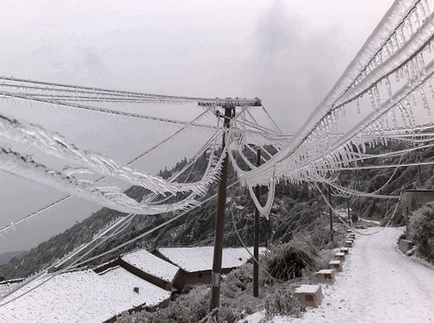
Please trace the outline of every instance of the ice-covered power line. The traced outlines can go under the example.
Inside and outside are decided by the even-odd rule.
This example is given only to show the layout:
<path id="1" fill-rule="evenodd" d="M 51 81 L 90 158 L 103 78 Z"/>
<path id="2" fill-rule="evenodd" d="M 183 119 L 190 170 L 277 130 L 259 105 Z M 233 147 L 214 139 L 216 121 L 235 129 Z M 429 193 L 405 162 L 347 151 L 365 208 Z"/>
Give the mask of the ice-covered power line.
<path id="1" fill-rule="evenodd" d="M 40 101 L 55 102 L 69 102 L 84 101 L 116 102 L 147 103 L 154 102 L 158 103 L 165 102 L 169 103 L 182 102 L 196 102 L 200 106 L 206 107 L 213 106 L 220 106 L 230 102 L 238 106 L 243 106 L 247 105 L 261 107 L 261 101 L 257 98 L 253 99 L 237 98 L 211 98 L 150 94 L 146 93 L 89 87 L 31 80 L 14 78 L 12 77 L 0 76 L 0 92 L 3 92 L 10 96 L 23 97 Z"/>
<path id="2" fill-rule="evenodd" d="M 411 134 L 418 135 L 417 129 L 426 128 L 434 121 L 431 108 L 434 104 L 434 93 L 432 79 L 434 72 L 434 58 L 432 38 L 434 31 L 434 5 L 430 0 L 401 1 L 397 0 L 392 6 L 326 98 L 321 103 L 293 139 L 266 163 L 260 167 L 243 174 L 243 178 L 248 185 L 266 184 L 272 176 L 285 177 L 295 182 L 312 180 L 314 174 L 325 175 L 348 166 L 351 162 L 359 159 L 369 146 L 380 144 L 386 145 L 393 141 L 399 140 L 399 135 L 408 134 L 403 140 L 411 140 Z"/>
<path id="3" fill-rule="evenodd" d="M 398 168 L 411 166 L 432 165 L 433 161 L 403 162 L 402 155 L 432 147 L 434 91 L 432 81 L 434 70 L 433 36 L 434 32 L 434 3 L 430 0 L 397 0 L 390 9 L 329 94 L 320 104 L 298 133 L 293 136 L 284 136 L 259 99 L 216 99 L 147 94 L 0 77 L 0 98 L 2 103 L 19 102 L 25 105 L 31 104 L 36 108 L 48 106 L 61 110 L 72 109 L 88 113 L 175 125 L 182 129 L 211 130 L 213 134 L 205 139 L 206 143 L 179 172 L 166 180 L 123 165 L 109 157 L 80 148 L 66 139 L 39 126 L 31 125 L 0 116 L 0 136 L 9 141 L 20 143 L 70 163 L 79 164 L 80 167 L 69 166 L 60 170 L 51 169 L 12 149 L 0 149 L 0 169 L 42 183 L 73 195 L 94 201 L 111 208 L 130 213 L 155 214 L 178 210 L 190 210 L 198 205 L 197 195 L 203 193 L 209 184 L 217 180 L 222 158 L 215 156 L 217 138 L 221 138 L 224 130 L 218 124 L 202 122 L 199 117 L 187 122 L 176 118 L 150 115 L 143 111 L 124 109 L 152 104 L 196 103 L 202 114 L 214 114 L 218 120 L 224 116 L 219 113 L 221 107 L 229 104 L 233 106 L 234 114 L 230 119 L 231 127 L 225 130 L 226 148 L 241 182 L 248 185 L 256 206 L 265 216 L 271 207 L 276 179 L 284 177 L 294 182 L 309 181 L 326 183 L 342 194 L 381 198 L 392 198 L 379 193 L 391 181 Z M 333 182 L 333 173 L 339 170 L 395 168 L 386 183 L 374 193 L 362 193 Z M 92 181 L 74 176 L 82 172 L 90 172 L 126 180 L 131 184 L 139 185 L 151 191 L 140 203 L 126 196 L 119 187 L 112 185 L 97 185 Z M 185 172 L 191 172 L 196 161 L 210 151 L 207 168 L 200 180 L 192 182 L 175 182 Z M 251 190 L 257 184 L 269 185 L 269 194 L 265 206 L 261 206 Z M 398 148 L 392 151 L 373 152 L 371 148 L 379 144 L 387 146 L 390 142 L 409 142 L 413 147 Z M 271 122 L 271 127 L 263 126 L 251 113 L 252 108 L 262 110 Z M 178 130 L 144 152 L 156 151 L 184 130 Z M 256 167 L 251 158 L 256 149 L 261 149 L 263 166 Z M 374 158 L 386 160 L 378 165 L 357 164 Z M 187 193 L 182 201 L 170 202 L 177 193 Z M 170 221 L 179 218 L 175 216 Z"/>
<path id="4" fill-rule="evenodd" d="M 206 191 L 208 186 L 218 178 L 221 159 L 210 164 L 200 181 L 181 183 L 174 181 L 168 181 L 122 164 L 110 157 L 81 148 L 61 135 L 37 125 L 28 124 L 0 115 L 0 136 L 7 141 L 19 143 L 64 161 L 67 165 L 61 169 L 52 169 L 13 149 L 4 149 L 1 158 L 5 161 L 1 168 L 5 171 L 50 186 L 73 195 L 95 201 L 102 205 L 124 212 L 147 214 L 162 213 L 177 209 L 184 209 L 187 204 L 196 203 L 194 198 L 174 203 L 165 202 L 177 194 L 190 192 L 194 195 L 201 195 Z M 38 109 L 46 107 L 62 109 L 75 109 L 121 117 L 135 118 L 140 120 L 177 125 L 181 128 L 133 160 L 135 161 L 181 134 L 183 130 L 199 128 L 208 129 L 217 134 L 222 132 L 218 125 L 208 122 L 202 123 L 202 117 L 215 115 L 218 119 L 223 116 L 218 114 L 220 108 L 227 103 L 244 110 L 250 107 L 256 109 L 262 107 L 259 99 L 215 99 L 144 94 L 135 92 L 111 90 L 10 78 L 0 76 L 0 97 L 3 105 L 7 106 L 19 102 L 18 108 L 23 106 Z M 164 198 L 159 197 L 157 202 L 139 203 L 127 197 L 116 184 L 98 185 L 82 174 L 93 174 L 127 181 L 132 185 L 138 185 L 155 194 L 164 194 Z M 146 114 L 146 104 L 162 102 L 169 105 L 190 102 L 196 103 L 200 112 L 199 116 L 190 121 Z M 261 126 L 256 122 L 249 121 L 243 112 L 233 118 L 240 124 L 247 123 L 243 127 L 243 132 L 248 135 L 272 138 L 275 142 L 287 139 L 274 131 Z M 140 107 L 141 113 L 127 111 L 132 107 Z M 40 212 L 38 211 L 22 218 L 27 219 Z M 201 155 L 196 155 L 190 163 L 194 163 Z M 0 230 L 8 230 L 8 225 Z M 205 151 L 211 147 L 206 146 Z"/>
<path id="5" fill-rule="evenodd" d="M 188 121 L 170 116 L 165 117 L 148 114 L 143 108 L 150 104 L 178 104 L 178 111 L 183 103 L 195 103 L 203 115 L 214 115 L 218 120 L 224 117 L 220 109 L 230 103 L 234 112 L 226 138 L 228 151 L 242 183 L 251 187 L 257 184 L 271 185 L 278 178 L 285 177 L 294 182 L 317 180 L 328 177 L 333 172 L 347 168 L 357 162 L 372 158 L 384 157 L 386 153 L 371 153 L 366 150 L 377 144 L 385 145 L 394 141 L 405 141 L 427 147 L 430 143 L 433 118 L 431 107 L 434 103 L 432 79 L 434 72 L 434 54 L 432 50 L 432 36 L 434 32 L 434 4 L 429 0 L 398 0 L 393 5 L 339 80 L 296 135 L 284 136 L 259 99 L 236 99 L 204 98 L 150 94 L 0 77 L 0 96 L 2 104 L 18 103 L 35 108 L 73 109 L 87 113 L 175 125 L 182 129 L 211 130 L 214 136 L 221 136 L 224 130 L 213 122 L 204 122 L 199 118 Z M 112 185 L 98 186 L 79 176 L 81 172 L 90 172 L 123 180 L 147 188 L 154 194 L 192 193 L 196 195 L 204 192 L 209 184 L 218 178 L 219 162 L 214 163 L 201 180 L 193 183 L 170 182 L 123 165 L 112 158 L 80 148 L 64 138 L 41 127 L 3 117 L 0 124 L 0 135 L 7 140 L 19 142 L 68 162 L 68 166 L 60 170 L 52 169 L 12 149 L 3 149 L 0 157 L 5 161 L 2 166 L 5 171 L 28 178 L 78 196 L 83 196 L 119 210 L 149 214 L 185 207 L 189 203 L 194 203 L 194 199 L 171 205 L 165 203 L 171 199 L 167 195 L 145 206 L 125 196 L 119 188 Z M 258 147 L 263 151 L 261 167 L 254 166 L 250 156 Z M 263 111 L 272 127 L 263 126 L 252 113 L 255 109 Z M 179 130 L 148 150 L 158 152 L 160 145 L 169 141 L 183 131 Z M 387 154 L 400 155 L 412 148 L 407 148 Z M 188 164 L 192 164 L 201 155 L 196 155 Z M 400 163 L 400 167 L 413 163 Z"/>
<path id="6" fill-rule="evenodd" d="M 179 202 L 161 205 L 154 205 L 142 204 L 129 197 L 116 186 L 102 186 L 94 185 L 92 181 L 81 179 L 75 179 L 60 171 L 55 171 L 33 161 L 33 160 L 14 151 L 1 148 L 0 153 L 0 169 L 6 172 L 17 175 L 59 190 L 86 200 L 94 201 L 102 205 L 125 213 L 146 214 L 158 214 L 186 208 L 190 205 L 196 204 L 195 198 L 187 198 Z"/>

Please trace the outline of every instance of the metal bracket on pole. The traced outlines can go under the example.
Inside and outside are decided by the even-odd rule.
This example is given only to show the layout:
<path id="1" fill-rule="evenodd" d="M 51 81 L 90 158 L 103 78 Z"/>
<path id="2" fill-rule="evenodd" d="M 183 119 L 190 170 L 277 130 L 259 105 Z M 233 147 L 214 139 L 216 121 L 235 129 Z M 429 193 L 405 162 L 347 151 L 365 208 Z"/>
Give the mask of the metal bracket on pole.
<path id="1" fill-rule="evenodd" d="M 216 287 L 220 287 L 221 283 L 221 274 L 219 273 L 214 273 L 213 271 L 211 278 L 211 286 Z"/>

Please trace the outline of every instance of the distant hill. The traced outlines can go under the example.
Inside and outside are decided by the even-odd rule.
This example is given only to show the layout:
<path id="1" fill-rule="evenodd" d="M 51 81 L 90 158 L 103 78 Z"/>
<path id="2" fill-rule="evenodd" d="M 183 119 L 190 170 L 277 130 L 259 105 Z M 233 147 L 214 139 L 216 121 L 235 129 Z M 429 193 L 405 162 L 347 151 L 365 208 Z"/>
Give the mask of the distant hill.
<path id="1" fill-rule="evenodd" d="M 2 254 L 0 254 L 0 265 L 8 262 L 13 258 L 19 256 L 25 252 L 26 251 L 15 251 L 11 252 L 7 252 Z"/>
<path id="2" fill-rule="evenodd" d="M 8 279 L 26 277 L 48 266 L 84 243 L 91 241 L 92 237 L 116 218 L 125 217 L 123 213 L 103 208 L 64 232 L 53 237 L 27 252 L 0 266 L 0 275 Z M 209 192 L 203 199 L 210 199 L 200 207 L 189 212 L 181 218 L 147 236 L 143 239 L 136 241 L 115 252 L 110 253 L 94 261 L 89 265 L 95 265 L 112 259 L 123 253 L 140 247 L 149 250 L 157 247 L 170 246 L 212 245 L 214 240 L 214 231 L 216 208 L 216 198 L 211 198 L 216 192 L 216 185 L 209 187 Z M 246 189 L 236 186 L 228 190 L 228 210 L 226 220 L 224 246 L 241 246 L 242 244 L 238 237 L 237 231 L 244 243 L 253 245 L 253 218 L 254 206 Z M 302 197 L 304 191 L 295 185 L 282 182 L 278 185 L 276 196 L 276 205 L 272 210 L 274 215 L 270 221 L 262 217 L 260 234 L 262 245 L 269 241 L 289 240 L 291 235 L 282 229 L 288 227 L 285 223 L 289 210 L 297 204 L 316 197 L 310 194 Z M 126 229 L 119 234 L 109 239 L 102 245 L 89 254 L 88 258 L 100 254 L 133 238 L 153 228 L 171 218 L 173 213 L 150 216 L 136 215 Z M 195 168 L 189 173 L 191 182 L 200 179 L 200 175 L 207 166 L 205 154 L 195 163 Z M 124 193 L 138 201 L 147 193 L 142 187 L 133 186 Z M 184 167 L 188 160 L 184 159 L 176 164 L 173 169 L 161 171 L 158 175 L 167 178 Z M 319 209 L 312 209 L 308 213 L 317 218 L 320 213 Z M 229 183 L 235 178 L 232 169 L 229 173 Z M 300 212 L 304 208 L 298 207 L 296 213 Z"/>
<path id="3" fill-rule="evenodd" d="M 281 180 L 277 186 L 274 202 L 269 221 L 261 217 L 260 232 L 261 244 L 289 242 L 295 234 L 304 234 L 312 239 L 312 243 L 320 247 L 326 246 L 330 243 L 328 218 L 325 203 L 314 188 L 306 183 L 298 185 Z M 46 267 L 84 243 L 91 241 L 92 237 L 116 218 L 126 216 L 123 213 L 103 208 L 64 232 L 53 237 L 29 251 L 15 257 L 7 263 L 0 264 L 0 275 L 8 279 L 26 277 Z M 96 265 L 112 259 L 125 252 L 138 248 L 152 249 L 158 247 L 212 245 L 214 240 L 214 228 L 216 209 L 216 199 L 212 198 L 200 207 L 189 212 L 179 219 L 143 238 L 93 261 L 88 265 Z M 421 187 L 434 188 L 433 170 L 431 166 L 413 166 L 406 168 L 371 170 L 362 170 L 354 172 L 342 172 L 339 176 L 339 181 L 343 184 L 353 183 L 354 188 L 372 192 L 389 182 L 381 194 L 399 194 L 402 187 L 411 188 Z M 241 246 L 242 242 L 248 245 L 253 245 L 253 220 L 254 206 L 246 188 L 235 186 L 228 190 L 228 198 L 224 236 L 224 246 Z M 125 230 L 111 238 L 87 256 L 87 258 L 101 254 L 159 225 L 173 217 L 172 213 L 150 216 L 136 215 Z M 384 215 L 389 216 L 397 200 L 357 197 L 350 200 L 352 212 L 360 217 L 381 219 Z M 434 147 L 415 154 L 409 154 L 403 157 L 401 163 L 409 163 L 419 160 L 434 160 Z M 197 162 L 194 169 L 188 172 L 192 181 L 198 180 L 207 163 L 205 154 Z M 125 191 L 130 197 L 140 200 L 147 192 L 141 187 L 134 186 Z M 184 159 L 171 170 L 160 171 L 159 175 L 167 178 L 184 167 L 188 160 Z M 346 206 L 346 200 L 341 197 L 333 197 L 333 205 Z M 205 199 L 212 197 L 216 192 L 216 185 L 210 187 Z M 232 169 L 229 173 L 229 183 L 235 178 Z M 372 149 L 390 149 L 390 147 L 378 146 Z M 402 223 L 402 217 L 397 216 L 395 220 Z M 266 194 L 261 199 L 265 204 Z"/>

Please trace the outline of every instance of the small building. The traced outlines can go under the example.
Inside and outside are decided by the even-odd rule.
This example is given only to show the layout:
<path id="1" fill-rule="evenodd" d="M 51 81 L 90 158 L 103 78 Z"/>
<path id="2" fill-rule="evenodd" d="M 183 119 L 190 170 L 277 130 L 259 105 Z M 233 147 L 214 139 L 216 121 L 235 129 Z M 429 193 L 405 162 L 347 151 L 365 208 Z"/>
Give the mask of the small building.
<path id="1" fill-rule="evenodd" d="M 209 247 L 175 248 L 161 248 L 154 251 L 155 255 L 179 267 L 180 269 L 174 283 L 174 287 L 181 288 L 188 284 L 211 284 L 214 246 Z M 222 274 L 228 273 L 232 270 L 246 263 L 251 257 L 250 253 L 253 254 L 253 248 L 249 248 L 250 254 L 245 248 L 224 248 L 222 256 Z M 265 248 L 260 248 L 260 252 L 265 250 Z"/>
<path id="2" fill-rule="evenodd" d="M 402 198 L 401 199 L 401 204 L 404 208 L 404 212 L 408 212 L 408 214 L 413 211 L 419 208 L 425 204 L 429 202 L 434 201 L 434 190 L 429 190 L 421 189 L 419 190 L 406 190 L 403 194 Z"/>
<path id="3" fill-rule="evenodd" d="M 180 268 L 166 261 L 143 249 L 138 249 L 138 250 L 125 254 L 124 254 L 117 258 L 102 264 L 93 269 L 97 273 L 102 273 L 113 267 L 121 267 L 133 274 L 159 287 L 169 291 L 171 290 L 176 277 Z"/>
<path id="4" fill-rule="evenodd" d="M 143 249 L 141 249 L 134 252 L 121 256 L 119 262 L 120 266 L 139 277 L 148 281 L 159 287 L 170 291 L 179 272 L 179 268 L 176 266 L 162 259 Z"/>
<path id="5" fill-rule="evenodd" d="M 120 267 L 113 267 L 102 273 L 98 274 L 92 270 L 83 270 L 59 274 L 52 273 L 42 275 L 1 300 L 0 323 L 29 323 L 40 322 L 61 323 L 65 322 L 90 323 L 113 322 L 115 317 L 126 311 L 133 311 L 139 309 L 152 309 L 169 302 L 171 293 L 148 282 Z"/>

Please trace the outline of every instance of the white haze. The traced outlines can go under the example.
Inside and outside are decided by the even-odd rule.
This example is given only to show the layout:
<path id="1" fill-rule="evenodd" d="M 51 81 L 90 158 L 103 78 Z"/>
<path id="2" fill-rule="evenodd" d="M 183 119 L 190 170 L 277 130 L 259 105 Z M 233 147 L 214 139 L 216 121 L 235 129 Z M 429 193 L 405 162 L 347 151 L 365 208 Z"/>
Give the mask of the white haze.
<path id="1" fill-rule="evenodd" d="M 391 4 L 392 0 L 348 1 L 226 1 L 215 3 L 200 1 L 76 1 L 72 2 L 8 0 L 2 3 L 1 24 L 0 74 L 22 78 L 175 95 L 211 97 L 259 97 L 285 133 L 294 133 L 329 90 Z M 73 141 L 87 145 L 124 163 L 143 151 L 137 138 L 146 138 L 145 134 L 137 135 L 140 125 L 130 121 L 96 117 L 68 111 L 54 111 L 48 110 L 24 111 L 21 116 L 29 122 L 48 124 L 57 131 L 65 131 Z M 36 219 L 20 225 L 0 239 L 0 252 L 27 249 L 55 234 L 64 230 L 100 207 L 75 198 L 42 214 Z M 64 194 L 2 172 L 0 176 L 0 227 L 52 202 Z M 155 158 L 152 164 L 153 171 L 171 166 L 186 155 L 168 150 Z M 172 133 L 175 129 L 160 127 L 153 131 Z M 0 113 L 14 113 L 1 106 Z"/>

